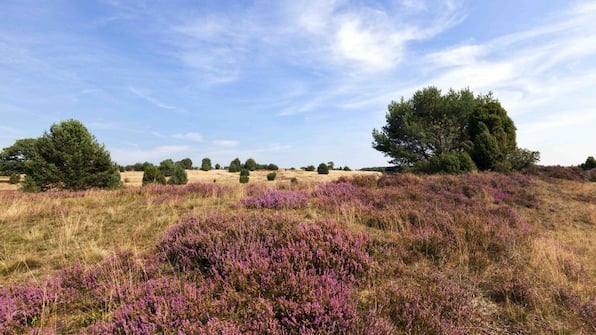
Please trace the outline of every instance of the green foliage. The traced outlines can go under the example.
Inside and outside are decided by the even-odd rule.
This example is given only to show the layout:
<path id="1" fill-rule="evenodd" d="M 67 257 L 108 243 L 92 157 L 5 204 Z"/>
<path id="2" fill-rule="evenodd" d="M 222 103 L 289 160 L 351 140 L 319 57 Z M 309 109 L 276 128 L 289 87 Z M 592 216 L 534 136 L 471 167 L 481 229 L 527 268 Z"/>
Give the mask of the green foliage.
<path id="1" fill-rule="evenodd" d="M 218 162 L 216 165 L 215 163 L 215 169 L 219 170 L 220 168 L 221 170 L 221 166 Z"/>
<path id="2" fill-rule="evenodd" d="M 3 149 L 0 153 L 0 174 L 5 174 L 7 175 L 13 173 L 26 174 L 28 173 L 27 166 L 27 162 L 33 158 L 35 151 L 35 144 L 37 140 L 29 138 L 27 139 L 19 139 L 11 146 Z"/>
<path id="3" fill-rule="evenodd" d="M 204 171 L 208 171 L 212 169 L 212 167 L 211 160 L 208 158 L 203 158 L 202 160 L 201 167 L 200 169 Z"/>
<path id="4" fill-rule="evenodd" d="M 346 166 L 342 169 L 345 171 L 353 171 L 347 166 Z"/>
<path id="5" fill-rule="evenodd" d="M 249 170 L 247 169 L 241 169 L 240 174 L 240 176 L 249 176 L 250 174 Z"/>
<path id="6" fill-rule="evenodd" d="M 145 168 L 142 181 L 142 185 L 144 185 L 152 183 L 162 184 L 166 184 L 166 179 L 165 177 L 157 167 L 153 165 L 149 165 L 145 167 Z"/>
<path id="7" fill-rule="evenodd" d="M 239 180 L 240 183 L 248 183 L 249 181 L 249 176 L 245 175 L 240 175 Z"/>
<path id="8" fill-rule="evenodd" d="M 449 152 L 451 153 L 440 154 L 429 159 L 416 162 L 413 168 L 413 172 L 430 173 L 439 173 L 458 174 L 477 170 L 476 166 L 470 156 L 464 152 Z"/>
<path id="9" fill-rule="evenodd" d="M 322 163 L 318 166 L 317 170 L 318 174 L 329 174 L 329 168 L 327 164 L 323 163 Z"/>
<path id="10" fill-rule="evenodd" d="M 536 162 L 538 162 L 540 158 L 540 153 L 537 151 L 531 151 L 526 149 L 516 148 L 505 158 L 511 164 L 511 169 L 517 171 L 521 171 L 526 170 L 534 166 Z"/>
<path id="11" fill-rule="evenodd" d="M 189 158 L 185 158 L 181 160 L 177 162 L 176 161 L 176 165 L 181 165 L 184 169 L 189 170 L 190 170 L 193 168 L 192 164 L 193 164 L 192 160 Z"/>
<path id="12" fill-rule="evenodd" d="M 477 102 L 472 92 L 466 89 L 458 92 L 451 90 L 445 95 L 441 95 L 441 91 L 434 87 L 429 87 L 415 93 L 411 99 L 398 102 L 390 102 L 386 116 L 387 123 L 381 130 L 373 129 L 373 147 L 392 158 L 391 163 L 400 166 L 410 166 L 418 161 L 431 158 L 442 153 L 448 153 L 452 151 L 459 151 L 462 143 L 465 139 L 465 129 L 467 117 L 471 114 Z"/>
<path id="13" fill-rule="evenodd" d="M 275 164 L 271 163 L 269 164 L 268 164 L 266 169 L 272 171 L 276 171 L 280 168 Z"/>
<path id="14" fill-rule="evenodd" d="M 9 183 L 12 184 L 18 184 L 20 181 L 21 177 L 19 173 L 16 173 L 12 172 L 9 178 Z"/>
<path id="15" fill-rule="evenodd" d="M 593 156 L 589 156 L 584 163 L 579 166 L 584 170 L 588 170 L 596 168 L 596 160 Z"/>
<path id="16" fill-rule="evenodd" d="M 329 170 L 333 170 L 335 165 L 334 166 L 334 162 L 333 161 L 329 161 L 327 164 Z"/>
<path id="17" fill-rule="evenodd" d="M 305 167 L 304 170 L 307 171 L 315 171 L 315 169 L 316 169 L 314 165 L 309 165 Z"/>
<path id="18" fill-rule="evenodd" d="M 267 179 L 268 181 L 272 181 L 276 179 L 277 174 L 276 172 L 272 172 L 267 174 Z"/>
<path id="19" fill-rule="evenodd" d="M 119 171 L 117 165 L 112 162 L 109 154 L 102 145 L 98 144 L 95 138 L 89 132 L 82 123 L 76 120 L 69 120 L 61 123 L 52 125 L 49 132 L 44 133 L 35 143 L 33 158 L 27 161 L 26 168 L 38 187 L 42 190 L 53 188 L 61 188 L 69 190 L 82 190 L 92 188 L 115 188 L 121 186 Z"/>
<path id="20" fill-rule="evenodd" d="M 167 177 L 171 177 L 173 173 L 176 165 L 172 159 L 167 159 L 160 162 L 159 169 L 162 174 Z"/>
<path id="21" fill-rule="evenodd" d="M 478 104 L 469 117 L 467 128 L 469 140 L 473 143 L 472 156 L 478 167 L 483 170 L 494 169 L 498 163 L 501 168 L 510 165 L 502 162 L 516 150 L 516 129 L 512 120 L 508 117 L 506 112 L 499 102 L 493 99 L 489 96 L 484 98 L 483 103 Z"/>
<path id="22" fill-rule="evenodd" d="M 251 171 L 255 171 L 257 168 L 257 164 L 255 160 L 251 158 L 250 158 L 245 162 L 244 167 L 244 168 L 249 170 Z"/>
<path id="23" fill-rule="evenodd" d="M 290 181 L 293 185 L 294 184 L 298 183 L 298 179 L 296 177 L 292 177 Z"/>
<path id="24" fill-rule="evenodd" d="M 512 120 L 507 116 L 507 112 L 491 94 L 474 96 L 470 90 L 450 91 L 444 95 L 436 87 L 428 87 L 415 93 L 411 99 L 390 103 L 386 117 L 387 124 L 380 130 L 373 129 L 373 147 L 391 158 L 391 163 L 401 167 L 406 167 L 416 165 L 415 170 L 434 170 L 440 166 L 440 171 L 447 172 L 454 168 L 456 160 L 450 156 L 452 152 L 468 152 L 476 166 L 481 170 L 502 169 L 524 169 L 537 161 L 538 153 L 516 147 L 516 129 Z M 462 171 L 466 171 L 472 168 L 468 161 Z"/>
<path id="25" fill-rule="evenodd" d="M 21 185 L 20 190 L 24 192 L 34 193 L 39 191 L 40 193 L 41 189 L 37 184 L 33 178 L 28 175 L 26 175 Z"/>
<path id="26" fill-rule="evenodd" d="M 235 158 L 230 164 L 228 170 L 230 172 L 239 172 L 242 167 L 241 161 L 237 158 Z"/>
<path id="27" fill-rule="evenodd" d="M 187 183 L 188 179 L 186 171 L 181 165 L 176 165 L 173 172 L 172 176 L 170 178 L 167 183 L 171 185 L 183 185 Z"/>

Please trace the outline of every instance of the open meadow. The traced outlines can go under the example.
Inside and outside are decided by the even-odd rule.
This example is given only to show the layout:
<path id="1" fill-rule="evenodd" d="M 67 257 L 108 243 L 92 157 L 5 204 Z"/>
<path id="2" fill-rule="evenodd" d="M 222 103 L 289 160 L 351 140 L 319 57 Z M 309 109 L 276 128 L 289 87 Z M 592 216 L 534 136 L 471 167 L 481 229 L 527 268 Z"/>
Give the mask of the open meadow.
<path id="1" fill-rule="evenodd" d="M 476 173 L 454 176 L 381 175 L 372 173 L 334 171 L 322 181 L 316 172 L 281 171 L 274 183 L 255 172 L 249 184 L 238 184 L 238 175 L 222 171 L 191 171 L 188 186 L 153 185 L 138 187 L 140 173 L 122 173 L 129 187 L 115 191 L 50 192 L 29 194 L 12 191 L 0 191 L 0 334 L 162 334 L 522 334 L 587 334 L 596 331 L 596 194 L 596 183 L 557 180 L 516 174 Z"/>

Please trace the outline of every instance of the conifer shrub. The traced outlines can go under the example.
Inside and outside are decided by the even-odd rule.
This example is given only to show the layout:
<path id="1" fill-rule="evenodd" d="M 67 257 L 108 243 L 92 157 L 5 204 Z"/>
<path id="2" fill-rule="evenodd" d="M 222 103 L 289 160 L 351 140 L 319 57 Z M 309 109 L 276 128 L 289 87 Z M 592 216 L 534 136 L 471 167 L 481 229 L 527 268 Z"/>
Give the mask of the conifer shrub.
<path id="1" fill-rule="evenodd" d="M 309 165 L 305 167 L 304 170 L 307 171 L 315 171 L 316 167 L 315 169 L 314 165 Z"/>
<path id="2" fill-rule="evenodd" d="M 272 171 L 276 171 L 280 168 L 275 164 L 271 163 L 267 165 L 266 169 Z"/>
<path id="3" fill-rule="evenodd" d="M 9 178 L 9 183 L 12 184 L 17 184 L 19 183 L 21 178 L 19 173 L 12 173 Z"/>
<path id="4" fill-rule="evenodd" d="M 322 163 L 318 166 L 317 171 L 317 173 L 320 174 L 329 174 L 329 168 L 327 164 L 323 163 Z"/>
<path id="5" fill-rule="evenodd" d="M 267 174 L 267 180 L 270 181 L 274 181 L 276 178 L 277 174 L 276 172 L 272 172 Z"/>
<path id="6" fill-rule="evenodd" d="M 250 171 L 247 169 L 241 169 L 240 172 L 240 176 L 248 176 L 250 175 Z"/>
<path id="7" fill-rule="evenodd" d="M 153 165 L 149 165 L 145 167 L 145 168 L 142 181 L 142 184 L 145 185 L 153 183 L 162 184 L 166 184 L 166 179 L 165 177 L 157 167 Z"/>
<path id="8" fill-rule="evenodd" d="M 241 175 L 239 178 L 239 182 L 245 184 L 243 183 L 248 183 L 249 181 L 249 176 L 245 175 Z"/>
<path id="9" fill-rule="evenodd" d="M 173 173 L 169 180 L 168 179 L 168 184 L 173 185 L 183 185 L 187 183 L 188 179 L 187 174 L 185 170 L 181 165 L 177 165 L 174 169 Z"/>
<path id="10" fill-rule="evenodd" d="M 20 189 L 21 191 L 31 193 L 40 192 L 41 188 L 37 185 L 36 181 L 31 177 L 27 175 L 24 179 Z"/>

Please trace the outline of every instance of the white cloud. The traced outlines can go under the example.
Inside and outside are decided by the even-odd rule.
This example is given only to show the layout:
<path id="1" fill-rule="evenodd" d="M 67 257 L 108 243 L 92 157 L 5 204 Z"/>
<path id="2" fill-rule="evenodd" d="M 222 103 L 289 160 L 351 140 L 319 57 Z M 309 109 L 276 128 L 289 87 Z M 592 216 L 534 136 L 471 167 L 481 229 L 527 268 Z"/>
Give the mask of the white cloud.
<path id="1" fill-rule="evenodd" d="M 148 149 L 140 149 L 136 147 L 130 148 L 118 148 L 111 150 L 111 155 L 115 161 L 121 164 L 132 164 L 132 163 L 148 161 L 153 162 L 160 161 L 164 159 L 171 158 L 179 154 L 186 153 L 192 149 L 190 146 L 182 145 L 166 145 L 164 146 L 160 146 Z"/>
<path id="2" fill-rule="evenodd" d="M 203 136 L 199 133 L 193 132 L 187 132 L 189 133 L 181 134 L 176 134 L 172 135 L 173 138 L 180 139 L 189 140 L 195 142 L 203 142 L 204 140 Z"/>
<path id="3" fill-rule="evenodd" d="M 225 147 L 229 148 L 238 146 L 239 144 L 239 142 L 238 141 L 230 140 L 215 140 L 214 139 L 213 144 L 220 147 Z"/>
<path id="4" fill-rule="evenodd" d="M 155 106 L 160 108 L 163 109 L 169 110 L 173 110 L 177 109 L 177 107 L 170 105 L 166 104 L 151 96 L 149 92 L 145 90 L 133 87 L 129 87 L 129 91 L 135 95 L 149 102 Z"/>

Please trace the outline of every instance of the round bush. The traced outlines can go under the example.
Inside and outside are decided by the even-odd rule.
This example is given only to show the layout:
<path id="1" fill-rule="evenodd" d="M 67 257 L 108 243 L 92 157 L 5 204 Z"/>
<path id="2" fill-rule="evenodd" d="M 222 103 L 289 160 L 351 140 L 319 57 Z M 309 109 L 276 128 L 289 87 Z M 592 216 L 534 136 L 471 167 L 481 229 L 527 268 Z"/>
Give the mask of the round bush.
<path id="1" fill-rule="evenodd" d="M 239 179 L 239 182 L 242 183 L 248 183 L 249 181 L 249 176 L 243 175 L 241 175 Z"/>
<path id="2" fill-rule="evenodd" d="M 267 179 L 268 181 L 272 181 L 276 179 L 277 174 L 274 172 L 270 172 L 272 173 L 267 174 Z"/>
<path id="3" fill-rule="evenodd" d="M 247 169 L 244 169 L 240 170 L 240 176 L 247 176 L 247 178 L 250 174 L 249 170 Z"/>
<path id="4" fill-rule="evenodd" d="M 318 167 L 317 170 L 318 174 L 329 174 L 329 168 L 325 163 L 321 163 Z"/>

